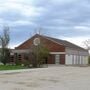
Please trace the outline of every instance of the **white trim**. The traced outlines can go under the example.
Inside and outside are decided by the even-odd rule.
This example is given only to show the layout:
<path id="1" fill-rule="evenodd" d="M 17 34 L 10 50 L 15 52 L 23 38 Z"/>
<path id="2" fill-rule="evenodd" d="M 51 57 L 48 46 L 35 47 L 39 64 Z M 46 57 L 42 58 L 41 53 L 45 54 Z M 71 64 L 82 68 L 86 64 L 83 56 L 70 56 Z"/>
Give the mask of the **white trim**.
<path id="1" fill-rule="evenodd" d="M 15 54 L 11 52 L 10 55 L 14 55 Z"/>
<path id="2" fill-rule="evenodd" d="M 50 52 L 50 54 L 65 54 L 65 52 Z"/>
<path id="3" fill-rule="evenodd" d="M 29 53 L 29 50 L 12 50 L 12 53 Z"/>

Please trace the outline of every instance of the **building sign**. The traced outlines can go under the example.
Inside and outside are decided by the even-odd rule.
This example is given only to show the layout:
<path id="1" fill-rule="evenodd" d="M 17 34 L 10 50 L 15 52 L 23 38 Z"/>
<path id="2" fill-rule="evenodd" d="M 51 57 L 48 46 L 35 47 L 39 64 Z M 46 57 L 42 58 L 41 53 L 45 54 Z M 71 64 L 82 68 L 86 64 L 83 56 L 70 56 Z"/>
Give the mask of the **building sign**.
<path id="1" fill-rule="evenodd" d="M 35 38 L 33 41 L 33 44 L 36 46 L 40 44 L 40 39 L 39 38 Z"/>

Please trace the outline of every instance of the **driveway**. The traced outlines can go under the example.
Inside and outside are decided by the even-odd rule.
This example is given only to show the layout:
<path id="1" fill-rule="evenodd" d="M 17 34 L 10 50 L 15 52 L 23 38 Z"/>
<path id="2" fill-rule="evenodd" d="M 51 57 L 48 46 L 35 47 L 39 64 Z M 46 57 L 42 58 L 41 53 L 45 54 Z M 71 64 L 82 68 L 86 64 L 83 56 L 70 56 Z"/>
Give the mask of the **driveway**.
<path id="1" fill-rule="evenodd" d="M 13 73 L 6 73 L 0 74 L 0 90 L 90 90 L 90 67 L 75 67 L 67 66 L 69 67 L 63 66 L 57 66 L 52 67 L 54 66 L 46 68 L 30 69 L 25 72 L 25 71 Z"/>

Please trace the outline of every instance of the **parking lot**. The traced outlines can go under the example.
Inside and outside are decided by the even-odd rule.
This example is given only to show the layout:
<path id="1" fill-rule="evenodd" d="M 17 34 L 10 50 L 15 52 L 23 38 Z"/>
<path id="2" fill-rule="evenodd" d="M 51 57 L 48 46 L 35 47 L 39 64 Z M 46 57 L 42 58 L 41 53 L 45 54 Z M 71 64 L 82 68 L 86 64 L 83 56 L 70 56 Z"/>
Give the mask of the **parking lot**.
<path id="1" fill-rule="evenodd" d="M 80 67 L 64 66 L 51 66 L 53 67 L 44 68 L 32 69 L 28 69 L 25 73 L 25 71 L 14 73 L 8 73 L 0 74 L 0 90 L 90 90 L 90 67 Z"/>

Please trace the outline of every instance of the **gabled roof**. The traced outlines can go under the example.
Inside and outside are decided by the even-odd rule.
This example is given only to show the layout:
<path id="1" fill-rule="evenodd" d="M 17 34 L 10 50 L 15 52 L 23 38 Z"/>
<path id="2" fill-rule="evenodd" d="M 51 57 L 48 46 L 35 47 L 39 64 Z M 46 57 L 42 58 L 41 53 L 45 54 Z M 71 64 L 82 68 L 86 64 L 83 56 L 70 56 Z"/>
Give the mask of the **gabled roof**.
<path id="1" fill-rule="evenodd" d="M 87 50 L 79 46 L 65 40 L 63 40 L 59 39 L 46 36 L 42 36 L 44 37 L 48 39 L 61 45 L 64 45 L 66 47 L 79 50 L 86 51 L 87 51 Z M 41 36 L 43 35 L 39 35 Z"/>
<path id="2" fill-rule="evenodd" d="M 33 37 L 39 36 L 47 39 L 52 41 L 52 42 L 56 43 L 60 45 L 62 45 L 68 48 L 75 49 L 88 52 L 87 50 L 79 46 L 65 40 L 63 40 L 55 38 L 50 37 L 43 35 L 35 34 Z M 18 46 L 19 47 L 25 44 L 31 40 L 31 38 L 25 41 L 25 42 Z"/>

